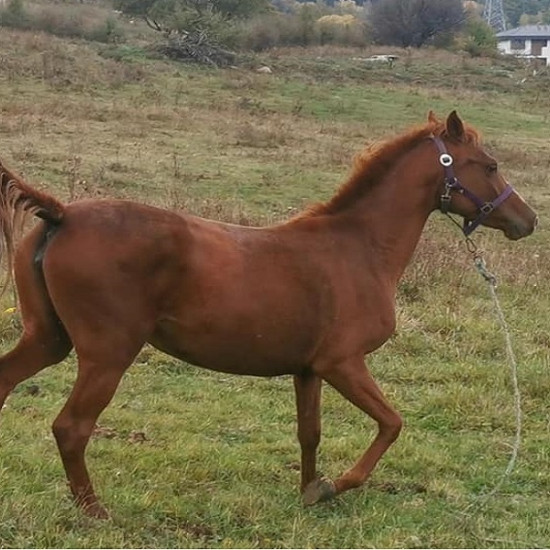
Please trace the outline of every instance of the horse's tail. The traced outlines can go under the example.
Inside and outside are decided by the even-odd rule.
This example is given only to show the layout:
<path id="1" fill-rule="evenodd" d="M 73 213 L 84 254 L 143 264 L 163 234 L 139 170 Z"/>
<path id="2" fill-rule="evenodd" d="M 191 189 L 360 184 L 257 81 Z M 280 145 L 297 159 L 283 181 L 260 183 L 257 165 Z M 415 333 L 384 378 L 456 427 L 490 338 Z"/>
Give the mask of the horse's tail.
<path id="1" fill-rule="evenodd" d="M 22 231 L 25 218 L 30 214 L 41 218 L 52 225 L 59 225 L 63 218 L 65 208 L 63 204 L 53 197 L 29 186 L 18 176 L 6 168 L 0 160 L 0 255 L 6 263 L 6 275 L 1 295 L 5 289 L 12 276 L 15 246 L 15 241 Z"/>

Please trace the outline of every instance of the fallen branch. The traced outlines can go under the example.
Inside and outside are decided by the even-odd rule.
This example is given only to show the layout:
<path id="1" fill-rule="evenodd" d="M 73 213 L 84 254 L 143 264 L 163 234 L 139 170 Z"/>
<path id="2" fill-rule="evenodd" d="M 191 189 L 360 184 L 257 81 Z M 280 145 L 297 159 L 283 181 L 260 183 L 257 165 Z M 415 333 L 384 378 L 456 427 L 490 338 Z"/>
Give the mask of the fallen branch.
<path id="1" fill-rule="evenodd" d="M 166 42 L 158 47 L 159 51 L 168 57 L 174 59 L 199 63 L 219 67 L 224 67 L 233 64 L 235 60 L 235 54 L 232 52 L 223 48 L 209 38 L 205 32 L 201 30 L 195 31 L 185 31 L 171 32 L 166 34 Z"/>

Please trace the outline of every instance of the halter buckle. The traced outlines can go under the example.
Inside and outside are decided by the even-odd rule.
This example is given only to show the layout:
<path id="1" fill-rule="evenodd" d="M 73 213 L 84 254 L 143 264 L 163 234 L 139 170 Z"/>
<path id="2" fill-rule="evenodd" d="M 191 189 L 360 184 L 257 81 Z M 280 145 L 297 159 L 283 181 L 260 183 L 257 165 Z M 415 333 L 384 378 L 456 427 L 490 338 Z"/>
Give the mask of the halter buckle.
<path id="1" fill-rule="evenodd" d="M 440 208 L 441 212 L 445 214 L 449 212 L 452 198 L 451 193 L 452 188 L 453 190 L 454 182 L 447 180 L 445 182 L 445 191 L 441 194 L 440 199 Z"/>
<path id="2" fill-rule="evenodd" d="M 440 195 L 440 210 L 443 214 L 447 214 L 449 212 L 451 203 L 451 195 L 447 193 Z"/>

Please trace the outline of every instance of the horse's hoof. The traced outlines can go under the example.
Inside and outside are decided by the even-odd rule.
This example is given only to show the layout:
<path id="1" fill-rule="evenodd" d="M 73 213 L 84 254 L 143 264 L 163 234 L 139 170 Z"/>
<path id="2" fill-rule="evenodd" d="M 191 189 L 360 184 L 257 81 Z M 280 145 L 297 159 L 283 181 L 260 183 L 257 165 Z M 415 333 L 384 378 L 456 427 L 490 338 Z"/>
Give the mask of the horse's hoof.
<path id="1" fill-rule="evenodd" d="M 328 478 L 319 478 L 308 484 L 305 489 L 302 496 L 304 505 L 308 506 L 331 499 L 332 497 L 336 495 L 336 488 L 334 482 Z"/>

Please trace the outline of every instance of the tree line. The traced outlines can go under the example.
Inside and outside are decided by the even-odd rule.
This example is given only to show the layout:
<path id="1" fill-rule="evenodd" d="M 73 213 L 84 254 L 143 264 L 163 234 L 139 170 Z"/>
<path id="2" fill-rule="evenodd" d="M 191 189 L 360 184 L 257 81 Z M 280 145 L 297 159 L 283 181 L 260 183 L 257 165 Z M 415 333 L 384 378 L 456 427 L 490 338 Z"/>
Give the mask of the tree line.
<path id="1" fill-rule="evenodd" d="M 505 15 L 507 22 L 510 27 L 515 27 L 521 24 L 537 23 L 550 24 L 550 0 L 503 0 L 503 4 Z"/>
<path id="2" fill-rule="evenodd" d="M 270 18 L 271 29 L 260 29 L 260 33 L 273 35 L 277 15 L 286 14 L 287 31 L 293 24 L 298 26 L 302 32 L 302 38 L 307 42 L 307 34 L 313 35 L 317 32 L 320 41 L 328 41 L 337 34 L 349 33 L 362 34 L 363 44 L 367 41 L 404 47 L 420 47 L 433 41 L 442 36 L 449 37 L 460 30 L 467 21 L 467 15 L 461 0 L 381 0 L 366 2 L 364 6 L 350 0 L 343 0 L 330 2 L 302 3 L 291 0 L 114 0 L 117 8 L 130 15 L 143 17 L 150 27 L 173 38 L 177 34 L 196 40 L 199 35 L 203 43 L 207 35 L 212 39 L 230 43 L 229 27 L 238 27 L 242 21 L 261 15 Z M 335 17 L 329 18 L 323 10 L 323 6 L 335 9 Z M 269 47 L 269 35 L 265 39 Z"/>
<path id="3" fill-rule="evenodd" d="M 234 63 L 234 51 L 257 51 L 278 46 L 303 46 L 333 44 L 352 46 L 376 44 L 418 48 L 427 45 L 465 51 L 475 56 L 496 52 L 496 36 L 482 19 L 483 4 L 472 0 L 300 0 L 111 0 L 115 8 L 130 18 L 141 18 L 161 36 L 161 40 L 151 39 L 151 47 L 156 47 L 168 56 L 220 65 Z M 66 36 L 82 36 L 88 39 L 110 42 L 124 41 L 124 32 L 113 15 L 97 26 L 75 25 L 78 0 L 65 0 L 60 9 L 57 3 L 32 0 L 6 0 L 0 8 L 0 25 L 50 32 Z M 550 23 L 550 0 L 503 0 L 509 26 L 520 24 Z"/>

